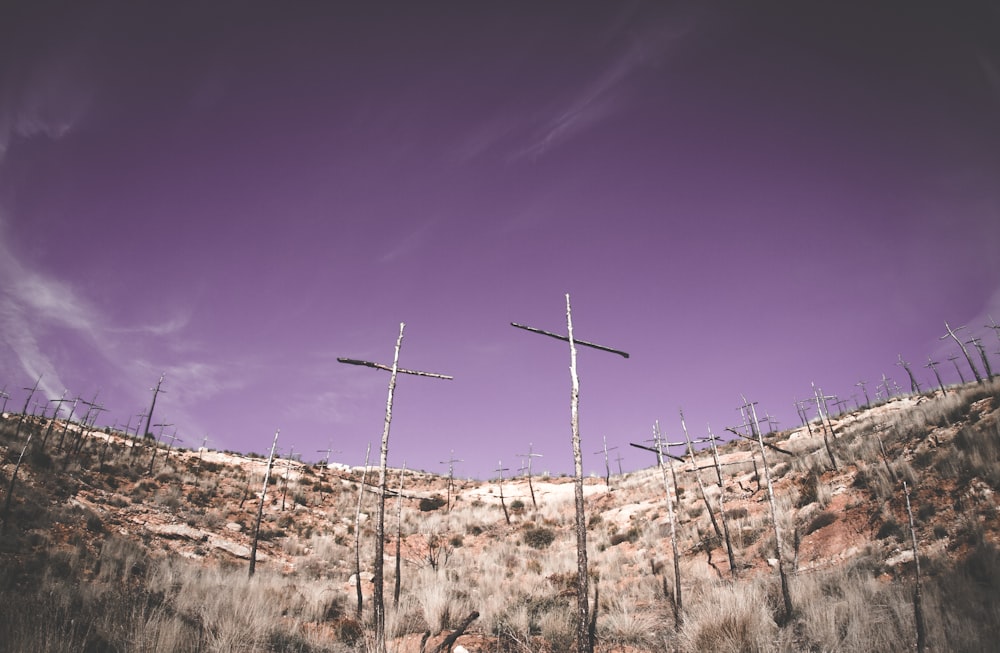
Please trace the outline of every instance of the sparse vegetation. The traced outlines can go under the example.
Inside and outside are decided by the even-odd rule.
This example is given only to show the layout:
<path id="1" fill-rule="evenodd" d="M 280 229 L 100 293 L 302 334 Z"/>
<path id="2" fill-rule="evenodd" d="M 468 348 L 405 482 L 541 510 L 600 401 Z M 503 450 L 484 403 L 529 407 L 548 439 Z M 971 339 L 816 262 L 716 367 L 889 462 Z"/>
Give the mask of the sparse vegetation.
<path id="1" fill-rule="evenodd" d="M 680 627 L 675 632 L 670 601 L 673 565 L 659 469 L 640 470 L 615 481 L 613 495 L 596 479 L 588 483 L 589 577 L 599 588 L 595 651 L 896 651 L 914 641 L 913 566 L 901 482 L 912 485 L 929 650 L 987 651 L 1000 639 L 1000 534 L 995 493 L 1000 487 L 1000 399 L 995 382 L 915 399 L 893 400 L 874 410 L 832 418 L 838 437 L 832 441 L 839 469 L 833 472 L 819 432 L 810 439 L 805 429 L 773 436 L 795 456 L 783 458 L 775 490 L 787 545 L 786 559 L 795 612 L 783 622 L 780 587 L 772 574 L 774 543 L 763 483 L 756 480 L 747 442 L 725 444 L 719 452 L 739 462 L 725 468 L 725 487 L 705 485 L 710 499 L 722 490 L 740 576 L 734 581 L 691 472 L 678 465 L 678 539 L 684 598 Z M 282 513 L 280 493 L 267 492 L 260 534 L 260 567 L 252 580 L 246 577 L 246 558 L 267 460 L 177 450 L 162 458 L 155 477 L 145 477 L 150 451 L 130 457 L 127 442 L 113 441 L 101 466 L 104 435 L 93 446 L 85 436 L 79 452 L 55 447 L 56 436 L 44 452 L 26 454 L 0 542 L 0 640 L 9 651 L 288 651 L 345 653 L 371 650 L 371 606 L 356 619 L 352 600 L 357 584 L 369 591 L 373 519 L 365 512 L 358 521 L 363 565 L 353 579 L 354 521 L 360 473 L 317 471 L 295 462 L 289 469 L 289 503 Z M 403 510 L 400 537 L 403 571 L 400 603 L 386 610 L 386 635 L 416 643 L 429 630 L 428 650 L 475 609 L 481 614 L 460 644 L 479 653 L 556 652 L 574 648 L 573 502 L 566 479 L 533 479 L 540 506 L 532 511 L 526 478 L 504 480 L 513 521 L 507 525 L 498 506 L 464 483 L 449 514 L 444 511 L 447 478 L 415 473 Z M 26 437 L 48 426 L 27 419 L 15 440 L 15 420 L 0 424 L 0 469 L 7 480 Z"/>

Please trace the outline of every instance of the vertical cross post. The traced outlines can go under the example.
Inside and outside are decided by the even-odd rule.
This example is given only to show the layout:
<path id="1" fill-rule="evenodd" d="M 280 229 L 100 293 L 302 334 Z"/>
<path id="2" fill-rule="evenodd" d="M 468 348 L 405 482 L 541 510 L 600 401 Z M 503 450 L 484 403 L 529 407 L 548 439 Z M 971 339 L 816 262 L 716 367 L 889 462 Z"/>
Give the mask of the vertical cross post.
<path id="1" fill-rule="evenodd" d="M 261 496 L 255 523 L 254 534 L 252 544 L 248 576 L 252 578 L 255 572 L 256 562 L 256 554 L 258 545 L 264 505 L 270 474 L 272 468 L 279 435 L 281 429 L 277 429 L 274 436 L 265 473 Z"/>
<path id="2" fill-rule="evenodd" d="M 405 324 L 401 321 L 392 365 L 388 366 L 372 362 L 338 357 L 338 362 L 369 367 L 390 372 L 384 424 L 380 450 L 380 466 L 376 532 L 376 545 L 374 565 L 374 584 L 373 597 L 376 653 L 386 653 L 385 637 L 385 620 L 383 574 L 385 501 L 386 493 L 388 444 L 392 414 L 393 397 L 398 373 L 449 380 L 454 378 L 447 375 L 403 369 L 398 364 Z"/>
<path id="3" fill-rule="evenodd" d="M 760 432 L 755 409 L 756 402 L 748 402 L 745 396 L 742 396 L 744 408 L 752 418 L 753 430 L 758 442 L 766 479 L 771 516 L 775 534 L 776 546 L 776 555 L 784 605 L 783 621 L 788 621 L 792 615 L 792 605 L 787 580 L 784 569 L 783 552 L 783 546 L 778 517 L 775 496 L 766 457 L 764 442 Z"/>
<path id="4" fill-rule="evenodd" d="M 963 385 L 967 382 L 957 362 L 959 357 L 957 355 L 953 355 L 949 357 L 948 356 L 948 360 L 953 363 L 960 380 Z"/>
<path id="5" fill-rule="evenodd" d="M 150 430 L 150 424 L 155 407 L 155 405 L 158 394 L 165 391 L 160 389 L 165 376 L 165 372 L 161 374 L 155 388 L 150 389 L 153 393 L 151 405 L 146 417 L 145 427 L 143 432 L 144 438 L 148 438 L 152 437 Z"/>
<path id="6" fill-rule="evenodd" d="M 862 380 L 857 383 L 856 386 L 860 387 L 864 394 L 866 401 L 865 408 L 870 407 L 871 401 L 867 389 L 867 382 Z"/>
<path id="7" fill-rule="evenodd" d="M 980 338 L 974 337 L 966 343 L 973 345 L 979 353 L 984 367 L 987 379 L 993 379 L 993 373 L 984 347 Z"/>
<path id="8" fill-rule="evenodd" d="M 575 489 L 577 550 L 577 612 L 575 625 L 577 649 L 578 653 L 592 653 L 593 649 L 589 627 L 589 613 L 587 553 L 586 546 L 586 519 L 584 503 L 582 457 L 579 426 L 579 378 L 577 372 L 577 345 L 584 346 L 616 354 L 628 358 L 627 352 L 580 340 L 574 339 L 570 297 L 567 292 L 566 297 L 567 335 L 565 336 L 514 323 L 510 324 L 515 327 L 568 342 L 570 350 L 570 368 L 571 384 L 570 405 L 572 441 L 576 480 Z"/>
<path id="9" fill-rule="evenodd" d="M 606 435 L 602 436 L 603 444 L 603 451 L 606 473 L 605 478 L 607 490 L 610 492 L 610 473 L 611 475 L 610 466 L 609 452 L 618 448 L 616 447 L 608 447 L 607 442 Z M 601 450 L 594 454 L 602 453 Z"/>
<path id="10" fill-rule="evenodd" d="M 821 426 L 823 430 L 824 445 L 830 459 L 833 470 L 837 472 L 838 468 L 837 463 L 831 448 L 827 431 L 827 424 L 830 420 L 825 416 L 824 411 L 825 399 L 830 397 L 822 395 L 822 391 L 817 388 L 813 382 L 813 387 L 816 404 L 820 419 Z M 830 434 L 833 434 L 832 424 L 830 424 L 829 430 Z M 754 410 L 753 416 L 756 423 L 756 414 Z M 827 423 L 823 422 L 825 418 Z"/>
<path id="11" fill-rule="evenodd" d="M 6 384 L 0 392 L 0 399 L 3 399 L 3 404 L 1 409 L 0 407 L 0 415 L 6 414 L 6 406 L 10 396 L 6 391 Z"/>
<path id="12" fill-rule="evenodd" d="M 501 505 L 504 515 L 506 524 L 510 526 L 510 517 L 505 502 L 503 491 L 503 472 L 508 470 L 507 468 L 503 468 L 502 464 L 502 460 L 498 460 L 498 468 L 494 471 L 498 472 L 499 476 L 498 484 L 499 488 L 499 494 Z"/>
<path id="13" fill-rule="evenodd" d="M 937 369 L 938 362 L 934 361 L 929 355 L 928 358 L 928 362 L 923 366 L 926 368 L 930 368 L 934 374 L 940 388 L 942 395 L 946 394 L 944 385 L 940 375 Z"/>

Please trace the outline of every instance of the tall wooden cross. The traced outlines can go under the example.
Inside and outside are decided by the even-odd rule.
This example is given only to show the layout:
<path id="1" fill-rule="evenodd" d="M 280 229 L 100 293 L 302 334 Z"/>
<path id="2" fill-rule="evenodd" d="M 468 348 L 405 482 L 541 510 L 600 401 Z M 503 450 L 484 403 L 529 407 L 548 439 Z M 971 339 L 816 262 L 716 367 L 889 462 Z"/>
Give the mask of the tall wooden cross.
<path id="1" fill-rule="evenodd" d="M 347 364 L 363 366 L 391 372 L 390 378 L 380 453 L 380 468 L 376 531 L 376 544 L 373 574 L 373 596 L 376 648 L 376 653 L 385 653 L 385 620 L 383 574 L 385 502 L 386 492 L 388 443 L 392 413 L 393 397 L 398 373 L 448 380 L 452 380 L 453 376 L 405 369 L 399 367 L 399 356 L 405 324 L 401 322 L 395 348 L 393 363 L 389 366 L 374 362 L 338 357 L 338 362 Z"/>
<path id="2" fill-rule="evenodd" d="M 567 336 L 565 336 L 512 322 L 511 326 L 568 342 L 570 350 L 571 397 L 570 401 L 572 441 L 576 479 L 575 488 L 577 550 L 577 602 L 576 635 L 578 653 L 591 653 L 593 649 L 589 625 L 589 581 L 587 563 L 586 536 L 586 520 L 583 490 L 583 472 L 578 413 L 579 401 L 579 379 L 577 373 L 577 345 L 583 346 L 619 355 L 628 359 L 629 354 L 620 350 L 574 338 L 571 310 L 570 294 L 566 293 Z"/>
<path id="3" fill-rule="evenodd" d="M 957 332 L 965 328 L 964 326 L 953 329 L 949 326 L 948 322 L 945 322 L 947 333 L 939 337 L 939 339 L 943 340 L 950 337 L 958 344 L 968 363 L 978 383 L 982 383 L 983 380 L 970 355 L 964 344 L 957 336 Z"/>

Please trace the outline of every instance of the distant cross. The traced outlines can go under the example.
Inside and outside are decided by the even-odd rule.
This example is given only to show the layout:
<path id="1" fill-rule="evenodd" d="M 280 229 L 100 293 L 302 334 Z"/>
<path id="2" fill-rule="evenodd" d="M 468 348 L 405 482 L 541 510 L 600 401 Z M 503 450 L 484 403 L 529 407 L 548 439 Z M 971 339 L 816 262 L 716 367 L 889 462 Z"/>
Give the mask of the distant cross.
<path id="1" fill-rule="evenodd" d="M 510 517 L 505 502 L 503 491 L 503 471 L 510 471 L 502 466 L 502 460 L 498 460 L 498 467 L 495 471 L 499 474 L 499 480 L 498 484 L 499 488 L 499 496 L 506 523 L 510 525 Z"/>
<path id="2" fill-rule="evenodd" d="M 937 369 L 938 362 L 934 361 L 929 355 L 928 357 L 928 362 L 923 366 L 926 368 L 930 368 L 934 374 L 937 381 L 941 390 L 943 396 L 945 393 L 945 388 L 943 382 Z"/>
<path id="3" fill-rule="evenodd" d="M 5 414 L 6 412 L 6 406 L 10 396 L 6 391 L 6 384 L 0 392 L 0 396 L 3 400 L 3 405 L 1 410 L 0 408 L 0 415 Z"/>
<path id="4" fill-rule="evenodd" d="M 15 431 L 14 440 L 18 439 L 25 415 L 26 415 L 28 407 L 35 392 L 36 392 L 41 379 L 43 375 L 39 375 L 34 385 L 29 388 L 23 388 L 24 390 L 28 390 L 29 392 L 19 418 L 17 426 Z"/>
<path id="5" fill-rule="evenodd" d="M 768 425 L 768 433 L 770 434 L 776 432 L 776 426 L 781 423 L 777 419 L 769 415 L 765 410 L 765 415 L 764 417 L 765 421 Z"/>
<path id="6" fill-rule="evenodd" d="M 832 403 L 837 407 L 838 411 L 838 415 L 842 415 L 845 411 L 845 408 L 849 402 L 845 399 L 837 398 Z"/>
<path id="7" fill-rule="evenodd" d="M 954 366 L 962 384 L 964 385 L 967 382 L 957 362 L 959 357 L 956 355 L 951 355 L 948 359 Z"/>
<path id="8" fill-rule="evenodd" d="M 623 475 L 622 467 L 622 463 L 621 465 L 623 459 L 620 453 L 618 453 L 615 458 L 618 468 L 620 477 L 621 476 Z"/>
<path id="9" fill-rule="evenodd" d="M 867 389 L 867 382 L 862 380 L 855 384 L 857 386 L 861 388 L 865 397 L 866 401 L 865 408 L 870 407 L 871 401 Z"/>
<path id="10" fill-rule="evenodd" d="M 898 360 L 896 364 L 904 369 L 908 375 L 911 385 L 911 393 L 916 394 L 921 394 L 921 389 L 919 384 L 914 376 L 909 363 L 902 358 L 901 354 L 898 354 Z"/>
<path id="11" fill-rule="evenodd" d="M 537 457 L 543 457 L 542 454 L 533 453 L 533 444 L 529 442 L 529 452 L 526 454 L 519 454 L 517 456 L 527 460 L 522 461 L 525 465 L 528 481 L 529 489 L 534 509 L 537 510 L 537 504 L 532 483 L 532 458 Z"/>
<path id="12" fill-rule="evenodd" d="M 150 428 L 150 424 L 155 407 L 155 405 L 158 394 L 165 391 L 161 389 L 161 386 L 165 376 L 165 372 L 161 374 L 155 388 L 150 389 L 153 393 L 151 405 L 146 417 L 146 424 L 143 433 L 145 438 L 151 438 Z"/>
<path id="13" fill-rule="evenodd" d="M 171 450 L 172 445 L 176 442 L 184 442 L 181 438 L 176 435 L 177 432 L 175 427 L 171 435 L 164 437 L 169 441 L 165 457 L 168 458 Z"/>
<path id="14" fill-rule="evenodd" d="M 577 649 L 578 653 L 592 653 L 589 634 L 589 580 L 587 562 L 586 535 L 586 517 L 584 505 L 582 456 L 579 427 L 579 381 L 576 362 L 578 345 L 616 354 L 628 359 L 629 354 L 620 350 L 586 341 L 574 339 L 570 295 L 566 293 L 567 336 L 511 322 L 514 327 L 568 342 L 570 350 L 571 395 L 570 402 L 572 440 L 576 478 L 575 491 L 577 550 L 577 609 L 575 629 Z"/>
<path id="15" fill-rule="evenodd" d="M 338 357 L 338 362 L 347 364 L 363 366 L 390 372 L 390 377 L 380 454 L 380 470 L 375 541 L 376 547 L 373 574 L 373 596 L 375 631 L 375 653 L 386 653 L 383 569 L 384 561 L 384 528 L 388 443 L 392 413 L 393 397 L 398 373 L 448 380 L 454 379 L 447 375 L 403 369 L 399 367 L 398 363 L 405 324 L 401 322 L 396 343 L 393 364 L 389 366 L 373 362 Z"/>
<path id="16" fill-rule="evenodd" d="M 447 512 L 450 512 L 450 503 L 454 482 L 453 483 L 454 475 L 454 463 L 459 462 L 464 462 L 464 460 L 454 458 L 454 450 L 451 450 L 451 458 L 446 461 L 440 461 L 440 464 L 447 464 L 449 472 L 447 491 Z"/>
<path id="17" fill-rule="evenodd" d="M 988 328 L 992 329 L 999 340 L 1000 340 L 1000 326 L 993 320 L 992 316 L 989 316 L 990 321 L 990 325 L 983 325 Z"/>
<path id="18" fill-rule="evenodd" d="M 153 444 L 153 451 L 147 471 L 147 475 L 151 475 L 154 468 L 155 459 L 158 449 L 158 438 L 155 438 Z M 164 427 L 173 426 L 173 424 L 165 423 L 153 424 L 159 429 L 158 437 L 162 438 Z"/>
<path id="19" fill-rule="evenodd" d="M 882 376 L 882 383 L 877 387 L 881 390 L 884 390 L 884 396 L 888 401 L 892 396 L 892 387 L 890 379 L 883 373 Z"/>
<path id="20" fill-rule="evenodd" d="M 56 399 L 50 400 L 50 403 L 55 403 L 56 405 L 53 412 L 53 416 L 49 423 L 48 427 L 42 441 L 41 446 L 44 451 L 45 447 L 53 429 L 56 420 L 63 403 L 67 403 L 70 401 L 66 397 L 67 392 L 65 389 L 60 399 Z"/>
<path id="21" fill-rule="evenodd" d="M 834 472 L 838 470 L 837 463 L 830 444 L 828 435 L 835 435 L 832 423 L 826 410 L 826 399 L 835 399 L 835 397 L 824 395 L 820 389 L 813 383 L 812 385 L 818 413 L 820 418 L 820 422 L 823 429 L 823 434 L 824 444 Z M 754 421 L 756 421 L 756 414 L 754 411 Z"/>
<path id="22" fill-rule="evenodd" d="M 798 416 L 799 416 L 802 426 L 807 426 L 808 423 L 806 410 L 804 406 L 804 402 L 796 399 L 794 402 Z"/>
<path id="23" fill-rule="evenodd" d="M 199 448 L 199 461 L 203 460 L 203 453 L 207 450 L 207 446 L 208 442 L 213 442 L 212 441 L 207 434 L 203 437 L 201 445 Z"/>
<path id="24" fill-rule="evenodd" d="M 939 337 L 939 339 L 943 340 L 949 337 L 953 339 L 955 343 L 959 346 L 966 359 L 969 366 L 978 383 L 982 383 L 983 380 L 978 370 L 974 364 L 970 354 L 963 343 L 957 336 L 957 332 L 965 328 L 964 326 L 953 329 L 949 326 L 948 322 L 944 322 L 948 333 Z"/>
<path id="25" fill-rule="evenodd" d="M 978 350 L 988 379 L 992 379 L 993 375 L 991 367 L 983 345 L 980 338 L 974 337 L 966 343 L 973 345 Z"/>
<path id="26" fill-rule="evenodd" d="M 610 491 L 610 465 L 609 452 L 618 448 L 616 447 L 607 447 L 607 441 L 606 436 L 602 436 L 603 440 L 603 452 L 606 470 L 606 475 L 605 477 L 607 490 Z M 596 454 L 601 453 L 601 451 L 593 452 Z"/>

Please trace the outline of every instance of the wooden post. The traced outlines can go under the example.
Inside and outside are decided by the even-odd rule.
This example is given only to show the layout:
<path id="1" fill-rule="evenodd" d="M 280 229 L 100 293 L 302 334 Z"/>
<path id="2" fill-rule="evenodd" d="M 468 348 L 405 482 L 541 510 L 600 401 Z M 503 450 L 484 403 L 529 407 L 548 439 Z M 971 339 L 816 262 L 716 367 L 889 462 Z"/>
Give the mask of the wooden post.
<path id="1" fill-rule="evenodd" d="M 570 296 L 567 292 L 566 297 L 567 336 L 564 336 L 511 322 L 512 326 L 568 342 L 570 350 L 570 367 L 571 385 L 570 404 L 572 441 L 575 475 L 575 493 L 577 556 L 577 610 L 575 627 L 577 649 L 578 653 L 593 653 L 589 636 L 589 590 L 586 542 L 586 519 L 583 486 L 583 473 L 581 443 L 579 427 L 579 379 L 577 371 L 577 345 L 584 346 L 620 355 L 626 358 L 630 357 L 626 352 L 608 347 L 580 340 L 574 340 Z"/>
<path id="2" fill-rule="evenodd" d="M 395 348 L 392 367 L 372 362 L 338 357 L 338 362 L 369 367 L 390 372 L 383 432 L 380 449 L 380 463 L 376 526 L 376 535 L 373 577 L 374 588 L 373 598 L 375 634 L 375 653 L 385 653 L 385 619 L 384 596 L 384 537 L 388 444 L 392 414 L 393 397 L 398 373 L 449 380 L 454 378 L 446 375 L 404 369 L 399 367 L 398 362 L 405 324 L 401 322 Z"/>
<path id="3" fill-rule="evenodd" d="M 938 338 L 942 340 L 951 337 L 961 350 L 975 378 L 978 383 L 983 383 L 983 379 L 975 365 L 968 351 L 963 343 L 957 336 L 957 332 L 965 328 L 964 326 L 953 329 L 949 326 L 948 322 L 945 322 L 947 333 Z"/>
<path id="4" fill-rule="evenodd" d="M 451 450 L 451 458 L 447 461 L 441 461 L 441 464 L 448 464 L 449 468 L 447 491 L 447 506 L 446 511 L 450 513 L 452 491 L 454 483 L 453 480 L 454 476 L 453 472 L 454 470 L 453 466 L 455 462 L 464 462 L 463 460 L 454 458 L 454 450 Z"/>
<path id="5" fill-rule="evenodd" d="M 358 501 L 354 526 L 355 542 L 355 562 L 356 596 L 357 600 L 356 615 L 358 620 L 361 621 L 363 606 L 363 596 L 361 587 L 360 550 L 360 519 L 362 502 L 367 476 L 371 445 L 369 443 L 366 449 L 365 463 L 358 492 Z"/>
<path id="6" fill-rule="evenodd" d="M 664 457 L 669 461 L 673 456 L 668 452 L 664 452 L 658 421 L 656 421 L 653 428 L 655 449 L 634 443 L 629 444 L 634 447 L 651 451 L 657 455 L 657 463 L 662 474 L 665 491 L 673 559 L 674 577 L 674 594 L 672 604 L 675 627 L 675 631 L 679 631 L 682 624 L 682 594 L 680 568 L 679 560 L 680 556 L 677 540 L 676 518 L 673 504 L 674 500 L 670 484 L 670 478 L 667 474 L 667 467 L 664 463 Z M 666 578 L 663 583 L 666 585 Z"/>
<path id="7" fill-rule="evenodd" d="M 679 409 L 680 419 L 689 457 L 699 490 L 701 496 L 713 528 L 721 543 L 723 538 L 723 534 L 721 529 L 717 522 L 699 472 L 692 443 L 686 425 L 683 410 Z"/>
<path id="8" fill-rule="evenodd" d="M 826 397 L 821 395 L 821 391 L 816 388 L 815 383 L 812 383 L 813 391 L 823 433 L 824 445 L 834 471 L 838 470 L 837 463 L 831 448 L 826 426 L 824 422 L 825 417 L 823 409 L 823 401 Z M 830 433 L 832 433 L 832 423 L 830 426 Z"/>
<path id="9" fill-rule="evenodd" d="M 726 516 L 724 499 L 725 491 L 725 487 L 721 471 L 721 466 L 716 443 L 716 436 L 713 434 L 710 426 L 708 426 L 708 439 L 711 445 L 714 465 L 717 473 L 717 478 L 720 491 L 719 498 L 719 514 L 723 525 L 723 529 L 728 558 L 732 576 L 736 579 L 738 572 L 734 552 L 731 541 L 730 532 L 728 526 L 728 520 Z"/>
<path id="10" fill-rule="evenodd" d="M 505 502 L 503 491 L 503 472 L 508 470 L 502 467 L 502 459 L 498 463 L 498 467 L 495 471 L 499 472 L 499 494 L 501 505 L 507 525 L 510 525 L 510 517 Z"/>
<path id="11" fill-rule="evenodd" d="M 271 470 L 273 465 L 274 457 L 280 429 L 276 429 L 265 473 L 262 491 L 255 522 L 254 533 L 252 543 L 248 577 L 252 578 L 255 572 L 256 562 L 256 554 L 258 545 L 263 512 L 269 480 Z"/>
<path id="12" fill-rule="evenodd" d="M 290 447 L 289 454 L 286 460 L 286 469 L 283 477 L 282 490 L 281 511 L 284 512 L 286 505 L 286 500 L 288 485 L 288 480 L 292 459 L 294 452 L 294 447 Z"/>
<path id="13" fill-rule="evenodd" d="M 923 366 L 926 368 L 930 368 L 933 372 L 938 383 L 940 389 L 942 393 L 942 396 L 946 394 L 945 387 L 942 380 L 940 375 L 937 370 L 938 363 L 928 356 L 928 361 L 926 365 Z"/>
<path id="14" fill-rule="evenodd" d="M 973 345 L 979 352 L 984 368 L 987 379 L 993 379 L 993 373 L 984 347 L 980 338 L 974 337 L 966 343 Z"/>
<path id="15" fill-rule="evenodd" d="M 29 432 L 28 436 L 16 463 L 8 487 L 1 518 L 3 522 L 3 530 L 6 530 L 8 523 L 8 517 L 17 476 L 19 469 L 26 451 L 30 443 L 33 434 Z"/>
<path id="16" fill-rule="evenodd" d="M 532 482 L 532 458 L 537 457 L 543 457 L 542 454 L 537 454 L 532 451 L 533 444 L 529 443 L 529 454 L 518 454 L 518 456 L 527 459 L 526 469 L 529 491 L 533 505 L 533 509 L 537 510 L 537 504 Z"/>
<path id="17" fill-rule="evenodd" d="M 393 598 L 394 602 L 394 608 L 398 608 L 401 586 L 401 543 L 403 484 L 406 468 L 406 464 L 404 460 L 400 473 L 398 490 L 397 495 L 397 527 L 395 551 L 395 567 L 394 590 Z"/>
<path id="18" fill-rule="evenodd" d="M 151 405 L 146 417 L 145 427 L 143 433 L 144 438 L 148 438 L 152 437 L 149 429 L 155 406 L 156 401 L 158 394 L 165 391 L 161 389 L 161 386 L 165 376 L 165 372 L 163 372 L 155 387 L 150 389 L 153 393 Z"/>
<path id="19" fill-rule="evenodd" d="M 20 414 L 14 436 L 14 442 L 19 438 L 21 428 L 30 402 L 40 383 L 42 375 L 38 375 L 36 382 L 31 388 L 22 388 L 29 391 L 27 398 Z"/>
<path id="20" fill-rule="evenodd" d="M 920 395 L 921 391 L 920 386 L 912 372 L 909 362 L 905 361 L 899 353 L 896 365 L 902 367 L 906 372 L 909 378 L 911 386 L 911 393 Z"/>
<path id="21" fill-rule="evenodd" d="M 6 383 L 1 391 L 0 389 L 0 397 L 3 401 L 2 409 L 0 407 L 0 417 L 6 413 L 6 406 L 10 396 L 6 391 Z"/>
<path id="22" fill-rule="evenodd" d="M 923 615 L 922 606 L 922 599 L 919 555 L 914 523 L 910 502 L 910 494 L 906 483 L 904 480 L 903 485 L 906 502 L 906 506 L 911 533 L 911 538 L 915 569 L 914 609 L 917 635 L 917 640 L 916 644 L 918 653 L 924 653 L 926 646 L 926 628 Z"/>
<path id="23" fill-rule="evenodd" d="M 608 492 L 610 492 L 610 468 L 609 451 L 617 449 L 617 447 L 608 447 L 607 442 L 606 435 L 602 436 L 603 442 L 603 452 L 606 471 L 605 479 Z M 601 451 L 593 453 L 602 453 Z"/>
<path id="24" fill-rule="evenodd" d="M 788 584 L 784 568 L 783 545 L 773 487 L 766 458 L 765 445 L 757 421 L 755 403 L 748 402 L 743 396 L 744 406 L 751 415 L 753 431 L 758 441 L 767 487 L 770 510 L 776 541 L 776 555 L 784 606 L 784 614 L 780 623 L 786 623 L 791 619 L 793 610 Z"/>

